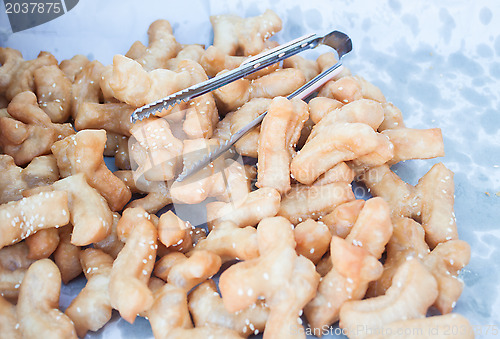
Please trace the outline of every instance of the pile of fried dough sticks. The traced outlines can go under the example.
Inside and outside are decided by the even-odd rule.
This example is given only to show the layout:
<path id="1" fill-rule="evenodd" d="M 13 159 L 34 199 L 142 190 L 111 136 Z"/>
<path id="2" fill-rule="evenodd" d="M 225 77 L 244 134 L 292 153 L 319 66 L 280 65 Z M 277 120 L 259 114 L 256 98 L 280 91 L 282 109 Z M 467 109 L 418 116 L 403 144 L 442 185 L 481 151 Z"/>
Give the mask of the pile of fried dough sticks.
<path id="1" fill-rule="evenodd" d="M 327 52 L 314 61 L 295 56 L 207 94 L 133 124 L 129 116 L 138 107 L 239 66 L 249 56 L 278 45 L 268 38 L 281 29 L 282 22 L 271 10 L 250 19 L 231 15 L 211 16 L 214 35 L 213 46 L 183 45 L 176 41 L 168 20 L 157 20 L 148 28 L 149 45 L 136 41 L 125 55 L 116 55 L 108 67 L 79 55 L 59 63 L 51 53 L 41 52 L 35 60 L 26 60 L 14 49 L 0 47 L 0 338 L 73 338 L 104 327 L 115 309 L 130 324 L 139 316 L 148 318 L 155 338 L 243 338 L 263 332 L 264 338 L 305 338 L 307 333 L 319 336 L 338 321 L 341 330 L 352 338 L 412 337 L 437 328 L 442 338 L 450 328 L 458 328 L 460 339 L 473 336 L 470 323 L 462 316 L 451 313 L 464 287 L 457 275 L 470 259 L 470 247 L 458 237 L 453 207 L 454 193 L 453 173 L 438 162 L 414 186 L 404 182 L 389 167 L 401 161 L 445 156 L 440 128 L 420 130 L 405 127 L 400 110 L 387 101 L 377 87 L 344 68 L 341 74 L 324 85 L 309 103 L 284 97 L 336 62 L 335 54 Z M 221 158 L 182 184 L 173 180 L 187 166 L 191 166 L 202 152 L 218 145 L 267 109 L 265 120 L 235 145 L 238 154 L 258 161 L 256 165 L 245 165 L 231 158 Z M 206 206 L 208 230 L 193 226 L 170 211 L 157 216 L 157 212 L 169 204 L 196 204 L 212 199 Z M 66 284 L 83 273 L 88 282 L 63 313 L 59 308 L 61 281 Z M 355 198 L 351 184 L 354 180 L 364 183 L 374 197 L 365 201 Z M 119 171 L 111 172 L 104 162 L 104 156 L 112 156 Z M 431 306 L 443 315 L 425 317 Z M 408 329 L 421 329 L 408 335 Z"/>

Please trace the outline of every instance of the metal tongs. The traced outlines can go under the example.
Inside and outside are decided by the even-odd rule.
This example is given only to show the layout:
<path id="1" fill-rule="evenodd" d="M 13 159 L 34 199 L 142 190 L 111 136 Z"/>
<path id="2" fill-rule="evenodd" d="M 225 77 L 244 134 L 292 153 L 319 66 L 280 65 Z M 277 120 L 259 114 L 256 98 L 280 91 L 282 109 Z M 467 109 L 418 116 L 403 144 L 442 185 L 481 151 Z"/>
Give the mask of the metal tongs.
<path id="1" fill-rule="evenodd" d="M 321 44 L 329 46 L 336 50 L 340 58 L 352 49 L 350 38 L 344 33 L 337 31 L 333 31 L 319 38 L 315 33 L 304 36 L 254 56 L 246 60 L 237 68 L 185 89 L 154 102 L 143 106 L 135 110 L 131 116 L 131 122 L 134 123 L 147 117 L 184 101 L 185 102 L 202 95 L 208 93 L 229 83 L 242 78 L 266 67 L 279 62 L 305 50 L 314 48 Z"/>
<path id="2" fill-rule="evenodd" d="M 305 36 L 257 55 L 246 60 L 237 68 L 173 94 L 165 98 L 139 108 L 131 116 L 131 122 L 144 119 L 157 112 L 180 103 L 182 101 L 186 102 L 223 86 L 231 82 L 242 78 L 257 71 L 287 58 L 305 50 L 314 48 L 321 44 L 327 45 L 336 50 L 339 58 L 337 63 L 321 73 L 288 96 L 288 100 L 297 97 L 304 100 L 320 87 L 342 71 L 342 57 L 352 50 L 352 42 L 346 34 L 338 31 L 333 31 L 322 37 L 318 37 L 314 34 Z M 183 172 L 177 177 L 176 181 L 182 181 L 207 166 L 231 148 L 234 144 L 263 120 L 267 113 L 267 110 L 233 135 L 223 144 L 203 158 L 193 166 L 188 169 L 184 168 Z"/>

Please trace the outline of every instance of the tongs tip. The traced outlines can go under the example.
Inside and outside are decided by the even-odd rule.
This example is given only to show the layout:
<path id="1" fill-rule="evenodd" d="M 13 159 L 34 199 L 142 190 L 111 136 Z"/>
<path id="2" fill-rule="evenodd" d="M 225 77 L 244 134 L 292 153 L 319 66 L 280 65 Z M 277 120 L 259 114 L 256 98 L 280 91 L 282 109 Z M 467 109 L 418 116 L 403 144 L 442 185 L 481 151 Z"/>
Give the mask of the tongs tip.
<path id="1" fill-rule="evenodd" d="M 322 43 L 331 47 L 336 50 L 339 58 L 340 59 L 346 54 L 352 50 L 352 41 L 348 35 L 342 32 L 335 30 L 325 35 L 322 39 Z"/>

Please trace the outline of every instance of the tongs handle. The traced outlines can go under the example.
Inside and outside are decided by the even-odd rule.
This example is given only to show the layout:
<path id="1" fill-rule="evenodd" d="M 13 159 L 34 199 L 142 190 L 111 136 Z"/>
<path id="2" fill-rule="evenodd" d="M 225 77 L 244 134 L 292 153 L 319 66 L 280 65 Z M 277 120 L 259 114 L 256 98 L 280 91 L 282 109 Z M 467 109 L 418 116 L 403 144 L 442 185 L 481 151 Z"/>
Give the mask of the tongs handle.
<path id="1" fill-rule="evenodd" d="M 206 166 L 226 152 L 240 139 L 256 126 L 261 123 L 268 112 L 266 111 L 260 115 L 237 132 L 232 135 L 229 140 L 194 165 L 188 169 L 186 169 L 177 177 L 176 181 L 182 181 L 193 174 L 206 167 Z M 290 100 L 295 97 L 302 99 L 305 99 L 320 87 L 342 71 L 342 57 L 337 63 L 318 75 L 314 78 L 292 93 L 286 98 Z"/>
<path id="2" fill-rule="evenodd" d="M 201 83 L 197 84 L 159 100 L 141 107 L 135 110 L 131 117 L 132 122 L 148 117 L 151 114 L 179 103 L 182 101 L 186 102 L 194 98 L 210 92 L 227 84 L 251 74 L 259 70 L 288 58 L 307 49 L 315 48 L 320 42 L 323 37 L 319 37 L 315 34 L 310 34 L 291 41 L 259 54 L 246 60 L 237 68 L 216 76 Z"/>

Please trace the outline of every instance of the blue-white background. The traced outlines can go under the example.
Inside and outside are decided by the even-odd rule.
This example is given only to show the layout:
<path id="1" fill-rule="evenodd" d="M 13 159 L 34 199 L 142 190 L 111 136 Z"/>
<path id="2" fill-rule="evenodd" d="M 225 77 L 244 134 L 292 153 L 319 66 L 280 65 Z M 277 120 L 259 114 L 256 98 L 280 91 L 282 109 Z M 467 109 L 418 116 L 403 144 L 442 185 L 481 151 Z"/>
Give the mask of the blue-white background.
<path id="1" fill-rule="evenodd" d="M 417 128 L 441 127 L 443 131 L 446 155 L 443 159 L 424 161 L 410 161 L 396 166 L 397 173 L 404 179 L 413 184 L 438 160 L 455 172 L 456 194 L 456 213 L 460 237 L 472 245 L 472 259 L 461 275 L 466 285 L 455 311 L 469 318 L 480 337 L 500 337 L 484 333 L 490 324 L 500 326 L 500 33 L 500 0 L 434 0 L 416 1 L 388 0 L 374 1 L 370 0 L 300 1 L 294 0 L 260 1 L 201 0 L 165 1 L 81 0 L 76 7 L 63 16 L 36 28 L 13 34 L 0 1 L 0 45 L 19 49 L 27 59 L 35 58 L 41 49 L 53 53 L 59 61 L 82 53 L 109 65 L 115 53 L 124 54 L 135 40 L 147 41 L 146 31 L 151 22 L 159 18 L 168 19 L 172 24 L 178 41 L 182 43 L 210 43 L 213 36 L 208 15 L 229 13 L 252 17 L 271 7 L 283 20 L 284 30 L 274 37 L 282 43 L 307 33 L 325 33 L 334 29 L 344 31 L 352 38 L 354 49 L 346 58 L 345 63 L 351 70 L 379 86 L 388 99 L 401 109 L 408 127 Z M 153 335 L 146 320 L 138 319 L 133 326 L 114 318 L 104 329 L 88 337 L 117 338 L 142 338 Z M 85 282 L 81 280 L 64 289 L 61 301 L 63 307 Z"/>

